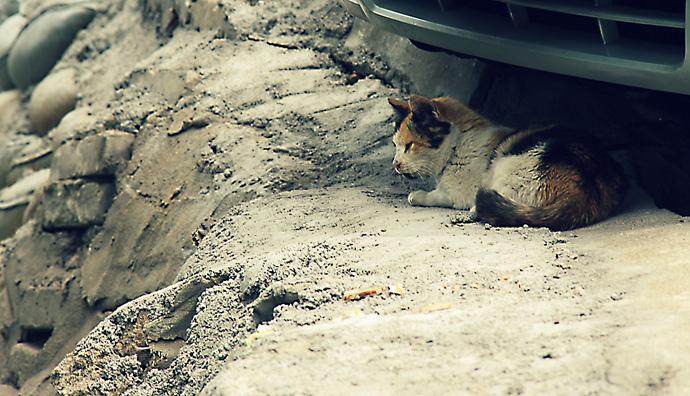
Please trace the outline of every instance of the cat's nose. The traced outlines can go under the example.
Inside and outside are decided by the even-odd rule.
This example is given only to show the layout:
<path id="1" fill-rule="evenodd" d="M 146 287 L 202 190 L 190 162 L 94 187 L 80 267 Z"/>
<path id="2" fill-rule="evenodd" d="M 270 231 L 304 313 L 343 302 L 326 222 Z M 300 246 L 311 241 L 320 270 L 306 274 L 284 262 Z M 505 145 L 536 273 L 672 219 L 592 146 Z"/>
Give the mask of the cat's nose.
<path id="1" fill-rule="evenodd" d="M 393 161 L 393 166 L 395 169 L 397 173 L 401 173 L 401 167 L 402 165 L 400 161 L 396 160 Z"/>

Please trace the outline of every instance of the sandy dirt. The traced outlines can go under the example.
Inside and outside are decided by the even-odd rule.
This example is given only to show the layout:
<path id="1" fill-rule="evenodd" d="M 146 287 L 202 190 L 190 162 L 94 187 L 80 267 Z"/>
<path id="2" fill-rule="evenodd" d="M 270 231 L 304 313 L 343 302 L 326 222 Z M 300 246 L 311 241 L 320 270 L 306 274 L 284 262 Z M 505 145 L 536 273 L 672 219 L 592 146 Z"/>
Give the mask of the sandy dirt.
<path id="1" fill-rule="evenodd" d="M 335 191 L 297 195 L 248 205 L 243 216 L 232 216 L 233 224 L 243 220 L 240 235 L 225 231 L 218 236 L 234 235 L 233 245 L 265 240 L 250 249 L 269 250 L 282 245 L 282 249 L 261 258 L 261 275 L 251 275 L 247 289 L 263 283 L 262 291 L 277 280 L 300 290 L 297 303 L 276 307 L 275 318 L 266 323 L 274 333 L 262 333 L 236 361 L 228 364 L 206 388 L 206 394 L 323 394 L 325 390 L 334 394 L 562 394 L 680 394 L 688 387 L 687 310 L 687 296 L 680 292 L 686 280 L 676 277 L 688 270 L 688 261 L 669 247 L 666 254 L 641 246 L 662 235 L 666 245 L 684 246 L 688 228 L 681 218 L 640 204 L 617 218 L 585 230 L 561 233 L 529 228 L 492 228 L 479 224 L 450 226 L 449 210 L 410 208 L 397 199 L 355 190 Z M 370 288 L 383 285 L 383 294 L 345 302 L 342 292 Z M 269 217 L 286 238 L 261 238 L 262 225 Z M 400 284 L 406 291 L 401 295 L 389 293 L 389 285 Z M 291 261 L 296 259 L 305 273 L 295 272 Z M 258 233 L 243 239 L 254 222 Z"/>
<path id="2" fill-rule="evenodd" d="M 200 275 L 224 280 L 202 292 L 178 359 L 167 369 L 114 370 L 133 376 L 129 380 L 140 384 L 126 394 L 194 394 L 208 381 L 201 394 L 224 395 L 327 394 L 547 394 L 551 395 L 622 394 L 655 394 L 682 395 L 688 385 L 688 299 L 684 276 L 690 264 L 683 253 L 689 226 L 685 218 L 655 208 L 640 191 L 624 214 L 589 228 L 567 232 L 552 232 L 546 229 L 489 227 L 482 224 L 452 225 L 453 210 L 410 207 L 402 197 L 359 188 L 328 188 L 283 194 L 237 206 L 213 227 L 181 272 L 179 285 Z M 174 286 L 125 305 L 104 322 L 76 349 L 88 355 L 102 346 L 123 322 L 146 311 L 153 322 L 169 314 L 170 306 L 160 302 L 177 293 Z M 105 356 L 111 367 L 138 367 L 136 356 Z M 347 292 L 383 287 L 379 294 L 346 301 Z M 116 384 L 121 374 L 107 378 Z"/>

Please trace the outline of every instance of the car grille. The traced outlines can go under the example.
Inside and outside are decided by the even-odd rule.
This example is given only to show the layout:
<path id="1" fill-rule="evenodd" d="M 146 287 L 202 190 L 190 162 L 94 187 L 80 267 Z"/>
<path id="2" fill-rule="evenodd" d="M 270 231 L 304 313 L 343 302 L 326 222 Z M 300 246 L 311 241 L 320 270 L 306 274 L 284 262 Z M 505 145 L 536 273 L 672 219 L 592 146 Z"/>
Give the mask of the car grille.
<path id="1" fill-rule="evenodd" d="M 529 42 L 555 48 L 629 60 L 666 66 L 681 65 L 684 59 L 686 34 L 685 29 L 686 0 L 426 0 L 375 0 L 376 5 L 382 8 L 452 27 L 473 31 L 494 37 Z"/>
<path id="2" fill-rule="evenodd" d="M 410 39 L 422 48 L 439 48 L 460 54 L 531 68 L 574 76 L 690 95 L 690 48 L 687 16 L 690 12 L 687 8 L 690 0 L 341 0 L 345 7 L 354 15 L 370 22 L 376 27 Z"/>

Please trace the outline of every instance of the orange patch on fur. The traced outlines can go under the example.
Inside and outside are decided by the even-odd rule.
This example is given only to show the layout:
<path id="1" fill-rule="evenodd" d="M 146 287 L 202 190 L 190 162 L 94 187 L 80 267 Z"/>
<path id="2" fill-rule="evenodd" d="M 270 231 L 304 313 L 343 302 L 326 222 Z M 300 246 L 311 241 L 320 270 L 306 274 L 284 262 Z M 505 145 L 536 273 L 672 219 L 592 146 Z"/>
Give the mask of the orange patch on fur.
<path id="1" fill-rule="evenodd" d="M 411 111 L 409 104 L 407 102 L 399 100 L 392 98 L 388 98 L 388 102 L 400 113 L 404 116 L 410 113 Z"/>
<path id="2" fill-rule="evenodd" d="M 608 217 L 619 208 L 623 197 L 613 193 L 617 190 L 598 178 L 595 183 L 600 196 L 584 189 L 582 175 L 577 171 L 566 166 L 553 166 L 542 177 L 542 185 L 538 191 L 538 198 L 542 206 L 561 203 L 569 202 L 561 208 L 569 222 L 577 227 L 601 221 Z"/>
<path id="3" fill-rule="evenodd" d="M 414 148 L 418 149 L 424 147 L 430 147 L 427 141 L 412 131 L 409 126 L 411 117 L 409 115 L 401 124 L 398 133 L 398 145 L 404 146 L 411 142 L 414 143 Z"/>
<path id="4" fill-rule="evenodd" d="M 541 206 L 551 205 L 564 196 L 569 194 L 573 197 L 575 202 L 585 202 L 587 197 L 579 186 L 582 184 L 581 177 L 573 168 L 562 166 L 552 166 L 546 172 L 542 174 L 540 179 L 541 185 L 537 193 L 538 201 Z"/>

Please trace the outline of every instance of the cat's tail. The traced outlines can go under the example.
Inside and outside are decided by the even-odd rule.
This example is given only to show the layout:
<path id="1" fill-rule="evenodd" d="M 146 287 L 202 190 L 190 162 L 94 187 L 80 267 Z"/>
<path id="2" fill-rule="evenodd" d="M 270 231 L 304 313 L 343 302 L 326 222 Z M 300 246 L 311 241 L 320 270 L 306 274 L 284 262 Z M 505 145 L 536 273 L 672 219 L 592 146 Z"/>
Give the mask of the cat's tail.
<path id="1" fill-rule="evenodd" d="M 553 230 L 567 230 L 587 225 L 599 220 L 588 215 L 581 204 L 575 204 L 566 199 L 560 200 L 553 204 L 544 206 L 530 206 L 508 198 L 493 190 L 480 188 L 476 196 L 476 210 L 479 218 L 494 226 L 518 226 L 527 225 L 535 227 L 547 227 Z"/>

